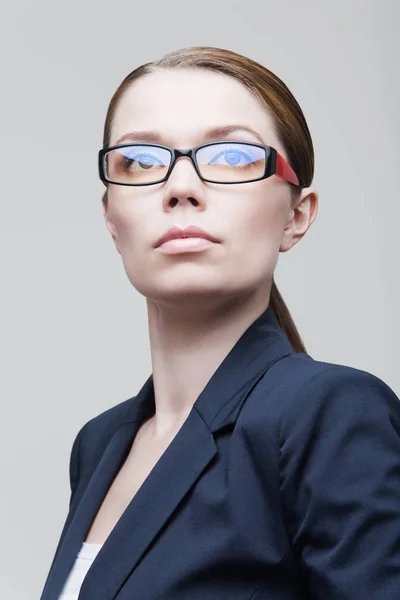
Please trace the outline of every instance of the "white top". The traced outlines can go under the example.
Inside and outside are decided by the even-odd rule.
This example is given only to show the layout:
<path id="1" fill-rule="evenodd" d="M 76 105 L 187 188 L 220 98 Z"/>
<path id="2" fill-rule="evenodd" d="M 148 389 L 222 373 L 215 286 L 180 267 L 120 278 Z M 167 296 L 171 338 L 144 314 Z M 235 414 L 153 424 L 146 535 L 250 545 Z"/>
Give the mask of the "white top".
<path id="1" fill-rule="evenodd" d="M 79 595 L 80 589 L 84 579 L 90 567 L 103 544 L 96 544 L 83 542 L 74 564 L 65 583 L 58 600 L 77 600 Z"/>

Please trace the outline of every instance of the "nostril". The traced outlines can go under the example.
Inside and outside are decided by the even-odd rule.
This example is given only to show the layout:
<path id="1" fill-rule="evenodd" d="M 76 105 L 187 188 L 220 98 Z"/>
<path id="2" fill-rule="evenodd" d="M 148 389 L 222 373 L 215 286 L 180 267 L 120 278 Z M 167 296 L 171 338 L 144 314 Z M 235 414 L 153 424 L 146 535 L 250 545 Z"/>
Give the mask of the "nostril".
<path id="1" fill-rule="evenodd" d="M 172 197 L 170 200 L 170 204 L 173 206 L 177 206 L 176 205 L 179 201 L 180 200 L 176 197 Z M 199 203 L 195 198 L 191 197 L 187 197 L 186 199 L 190 201 L 194 206 L 197 206 Z"/>

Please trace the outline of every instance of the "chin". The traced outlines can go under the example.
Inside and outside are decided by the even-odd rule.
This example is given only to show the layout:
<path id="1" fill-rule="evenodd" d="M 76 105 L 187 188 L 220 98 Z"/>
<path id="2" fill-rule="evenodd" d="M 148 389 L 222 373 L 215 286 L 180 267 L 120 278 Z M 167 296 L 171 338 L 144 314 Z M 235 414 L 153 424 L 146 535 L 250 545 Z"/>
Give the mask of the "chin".
<path id="1" fill-rule="evenodd" d="M 226 290 L 220 289 L 214 289 L 204 286 L 184 286 L 182 285 L 174 289 L 149 288 L 149 287 L 138 289 L 136 287 L 137 291 L 147 298 L 155 301 L 176 302 L 184 302 L 200 300 L 208 298 L 217 298 L 226 295 Z"/>

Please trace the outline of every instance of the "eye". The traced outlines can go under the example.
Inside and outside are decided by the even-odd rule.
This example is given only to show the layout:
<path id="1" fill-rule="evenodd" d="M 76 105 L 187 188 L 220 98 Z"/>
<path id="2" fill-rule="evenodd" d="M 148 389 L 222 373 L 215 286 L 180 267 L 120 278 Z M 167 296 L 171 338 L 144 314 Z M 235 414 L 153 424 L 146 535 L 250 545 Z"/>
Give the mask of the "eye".
<path id="1" fill-rule="evenodd" d="M 133 166 L 133 168 L 139 170 L 141 169 L 148 170 L 157 166 L 164 166 L 163 162 L 159 159 L 154 154 L 146 153 L 133 152 L 126 156 L 123 160 L 123 168 L 128 168 Z"/>
<path id="2" fill-rule="evenodd" d="M 166 168 L 170 165 L 171 156 L 170 152 L 164 148 L 156 146 L 144 145 L 130 145 L 117 148 L 111 154 L 111 158 L 114 162 L 115 168 L 121 172 L 128 174 L 148 172 L 152 170 Z"/>
<path id="3" fill-rule="evenodd" d="M 253 157 L 249 153 L 238 147 L 234 147 L 232 148 L 225 148 L 220 151 L 209 160 L 207 164 L 225 164 L 229 166 L 244 166 L 252 162 L 253 162 Z"/>
<path id="4" fill-rule="evenodd" d="M 255 145 L 236 142 L 224 142 L 216 144 L 212 144 L 201 147 L 197 152 L 196 156 L 199 164 L 206 166 L 224 169 L 240 169 L 251 168 L 265 162 L 265 149 Z"/>

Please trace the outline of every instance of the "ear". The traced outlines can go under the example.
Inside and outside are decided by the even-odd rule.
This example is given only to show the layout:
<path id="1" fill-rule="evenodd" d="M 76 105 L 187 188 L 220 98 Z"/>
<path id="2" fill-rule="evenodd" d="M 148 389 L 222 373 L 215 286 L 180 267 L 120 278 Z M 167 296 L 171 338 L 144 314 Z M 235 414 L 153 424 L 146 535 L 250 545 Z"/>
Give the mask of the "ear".
<path id="1" fill-rule="evenodd" d="M 108 204 L 103 204 L 104 214 L 104 215 L 106 226 L 112 237 L 114 241 L 117 251 L 121 254 L 119 247 L 118 233 L 110 215 L 108 209 Z"/>
<path id="2" fill-rule="evenodd" d="M 291 249 L 305 234 L 316 218 L 318 211 L 318 193 L 313 189 L 308 187 L 302 189 L 299 196 L 289 210 L 287 223 L 282 236 L 281 244 L 279 250 L 281 252 L 285 252 Z"/>

